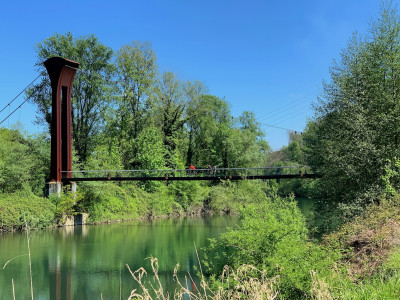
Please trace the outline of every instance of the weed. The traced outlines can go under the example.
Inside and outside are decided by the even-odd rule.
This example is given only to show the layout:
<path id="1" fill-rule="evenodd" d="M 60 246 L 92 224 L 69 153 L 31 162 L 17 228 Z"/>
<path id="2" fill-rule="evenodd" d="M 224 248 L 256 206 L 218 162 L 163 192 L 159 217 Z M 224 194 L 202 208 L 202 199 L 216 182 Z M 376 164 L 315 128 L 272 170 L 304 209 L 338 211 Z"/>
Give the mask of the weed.
<path id="1" fill-rule="evenodd" d="M 180 265 L 175 266 L 173 277 L 179 287 L 171 296 L 165 292 L 158 276 L 158 262 L 157 258 L 150 257 L 151 265 L 154 276 L 155 287 L 152 283 L 149 283 L 151 290 L 146 288 L 147 284 L 144 279 L 147 274 L 146 270 L 142 267 L 137 270 L 132 272 L 128 265 L 126 265 L 133 278 L 139 285 L 142 290 L 140 294 L 135 288 L 127 300 L 136 299 L 149 300 L 153 299 L 166 300 L 171 298 L 179 300 L 187 298 L 196 300 L 211 299 L 215 300 L 236 299 L 241 299 L 245 298 L 258 300 L 261 299 L 273 300 L 278 298 L 279 292 L 279 277 L 267 278 L 266 271 L 262 271 L 251 265 L 243 265 L 235 270 L 227 266 L 224 267 L 221 277 L 221 283 L 217 289 L 212 289 L 206 281 L 202 273 L 201 274 L 200 287 L 197 286 L 189 272 L 185 279 L 185 283 L 181 282 L 177 274 Z M 155 297 L 150 294 L 154 293 Z M 188 283 L 190 283 L 191 291 Z"/>

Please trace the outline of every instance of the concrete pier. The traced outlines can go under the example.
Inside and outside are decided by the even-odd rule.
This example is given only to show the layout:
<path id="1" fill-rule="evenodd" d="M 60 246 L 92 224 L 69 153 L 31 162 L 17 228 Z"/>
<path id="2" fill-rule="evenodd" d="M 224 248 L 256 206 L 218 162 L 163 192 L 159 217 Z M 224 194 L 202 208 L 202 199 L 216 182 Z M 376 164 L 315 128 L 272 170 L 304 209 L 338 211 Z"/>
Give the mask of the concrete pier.
<path id="1" fill-rule="evenodd" d="M 51 181 L 47 183 L 46 184 L 46 193 L 49 198 L 52 195 L 56 195 L 60 196 L 62 192 L 62 182 Z M 75 188 L 76 190 L 76 186 L 75 184 Z"/>

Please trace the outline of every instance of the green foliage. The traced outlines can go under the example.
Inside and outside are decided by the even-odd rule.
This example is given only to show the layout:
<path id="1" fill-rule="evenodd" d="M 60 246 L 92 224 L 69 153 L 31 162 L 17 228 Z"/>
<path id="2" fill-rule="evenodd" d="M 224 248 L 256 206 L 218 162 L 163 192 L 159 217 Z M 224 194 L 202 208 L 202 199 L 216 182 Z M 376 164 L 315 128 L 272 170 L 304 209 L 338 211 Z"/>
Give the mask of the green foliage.
<path id="1" fill-rule="evenodd" d="M 121 157 L 119 152 L 119 148 L 114 145 L 109 146 L 102 144 L 98 144 L 94 149 L 86 164 L 86 168 L 90 170 L 119 170 L 123 169 L 121 161 Z"/>
<path id="2" fill-rule="evenodd" d="M 294 162 L 297 162 L 301 164 L 303 161 L 303 153 L 300 144 L 296 141 L 292 141 L 288 146 L 287 151 L 289 152 L 290 160 Z"/>
<path id="3" fill-rule="evenodd" d="M 307 241 L 307 230 L 304 218 L 293 199 L 273 198 L 265 198 L 262 203 L 247 205 L 241 212 L 242 219 L 240 227 L 230 229 L 222 235 L 219 241 L 211 245 L 211 254 L 221 258 L 225 256 L 224 263 L 237 268 L 243 264 L 251 264 L 266 271 L 269 278 L 280 275 L 280 288 L 283 295 L 291 299 L 305 297 L 309 294 L 312 282 L 310 274 L 311 270 L 324 274 L 328 273 L 328 268 L 332 265 L 335 255 L 322 248 Z"/>
<path id="4" fill-rule="evenodd" d="M 165 149 L 165 163 L 168 168 L 176 168 L 176 161 L 180 155 L 177 148 L 178 140 L 183 137 L 183 128 L 185 121 L 183 117 L 186 104 L 183 98 L 185 95 L 185 91 L 181 82 L 175 78 L 174 74 L 170 72 L 164 72 L 156 89 L 159 98 L 157 108 L 163 134 L 163 141 Z"/>
<path id="5" fill-rule="evenodd" d="M 228 151 L 227 149 L 228 163 L 229 167 L 241 166 L 242 167 L 253 167 L 264 166 L 267 154 L 270 152 L 270 148 L 267 142 L 263 140 L 264 134 L 260 128 L 254 113 L 245 110 L 239 117 L 235 125 L 228 138 Z"/>
<path id="6" fill-rule="evenodd" d="M 175 206 L 174 199 L 169 190 L 167 186 L 162 184 L 157 187 L 157 192 L 149 194 L 146 200 L 146 211 L 148 217 L 155 217 L 164 215 L 168 215 L 174 212 Z"/>
<path id="7" fill-rule="evenodd" d="M 112 110 L 107 121 L 107 130 L 111 136 L 118 138 L 109 142 L 112 143 L 118 143 L 120 150 L 124 167 L 129 169 L 138 167 L 137 158 L 139 151 L 136 146 L 136 140 L 143 129 L 151 123 L 154 100 L 150 97 L 153 93 L 155 83 L 158 72 L 156 56 L 152 48 L 151 43 L 145 42 L 133 41 L 130 45 L 126 45 L 121 47 L 116 56 L 116 60 L 118 95 L 114 100 L 115 105 Z"/>
<path id="8" fill-rule="evenodd" d="M 54 221 L 56 208 L 54 204 L 49 199 L 38 197 L 30 192 L 23 191 L 10 194 L 0 194 L 0 229 L 6 230 L 21 229 L 25 227 L 25 220 L 29 228 L 39 228 L 52 225 Z"/>
<path id="9" fill-rule="evenodd" d="M 309 123 L 304 138 L 307 161 L 319 173 L 323 175 L 319 182 L 320 197 L 327 200 L 321 203 L 321 211 L 328 211 L 339 205 L 343 215 L 350 216 L 361 213 L 366 206 L 388 187 L 382 177 L 386 175 L 387 160 L 394 161 L 399 156 L 400 142 L 400 108 L 399 95 L 400 77 L 396 74 L 400 73 L 400 19 L 396 10 L 390 7 L 390 3 L 384 5 L 379 19 L 372 23 L 369 34 L 364 38 L 354 34 L 347 47 L 342 51 L 340 59 L 334 63 L 330 71 L 331 77 L 329 82 L 324 83 L 324 91 L 317 108 L 314 120 Z"/>
<path id="10" fill-rule="evenodd" d="M 148 127 L 141 132 L 138 137 L 136 141 L 138 153 L 137 156 L 137 162 L 140 166 L 141 169 L 147 170 L 164 169 L 164 152 L 162 135 L 158 128 L 152 127 Z"/>
<path id="11" fill-rule="evenodd" d="M 387 160 L 387 166 L 386 166 L 384 175 L 382 177 L 382 184 L 384 189 L 384 193 L 383 197 L 394 197 L 397 193 L 398 190 L 399 192 L 400 184 L 399 176 L 400 174 L 400 161 L 396 157 L 393 162 L 391 160 Z"/>
<path id="12" fill-rule="evenodd" d="M 39 136 L 35 138 L 30 137 L 26 138 L 17 130 L 10 130 L 3 128 L 0 131 L 0 188 L 3 193 L 11 193 L 20 190 L 32 190 L 38 195 L 42 194 L 45 181 L 45 177 L 48 173 L 49 163 L 49 144 L 43 136 Z"/>
<path id="13" fill-rule="evenodd" d="M 81 206 L 81 201 L 83 200 L 83 196 L 81 192 L 72 193 L 68 190 L 65 189 L 62 194 L 58 195 L 54 194 L 50 195 L 49 199 L 55 206 L 55 214 L 58 219 L 64 218 L 62 217 L 67 216 L 71 216 L 84 210 Z"/>
<path id="14" fill-rule="evenodd" d="M 242 208 L 249 204 L 256 204 L 264 201 L 266 195 L 273 195 L 275 192 L 270 182 L 266 183 L 261 181 L 244 181 L 234 182 L 226 181 L 222 183 L 211 187 L 207 200 L 206 199 L 208 205 L 213 211 L 234 214 L 239 214 Z"/>
<path id="15" fill-rule="evenodd" d="M 83 195 L 83 199 L 81 202 L 82 207 L 89 213 L 89 221 L 94 222 L 98 222 L 112 220 L 133 219 L 145 214 L 146 207 L 145 209 L 142 197 L 147 195 L 143 192 L 141 192 L 139 188 L 132 186 L 121 187 L 111 183 L 88 183 L 81 186 Z"/>
<path id="16" fill-rule="evenodd" d="M 110 99 L 113 89 L 110 79 L 114 71 L 114 66 L 111 62 L 113 51 L 101 43 L 94 35 L 84 36 L 75 39 L 71 33 L 63 34 L 56 34 L 36 45 L 37 57 L 37 61 L 36 65 L 39 71 L 46 75 L 43 63 L 46 59 L 55 56 L 61 56 L 79 62 L 80 66 L 74 78 L 72 93 L 72 135 L 75 148 L 81 162 L 85 162 L 95 146 L 96 141 L 96 137 L 101 128 L 104 111 Z M 49 76 L 42 76 L 41 82 L 33 86 L 27 93 L 27 97 L 37 105 L 39 114 L 37 121 L 48 125 L 50 131 L 51 117 L 51 90 Z"/>
<path id="17" fill-rule="evenodd" d="M 229 105 L 226 101 L 215 96 L 207 95 L 203 95 L 190 103 L 186 113 L 190 116 L 187 124 L 189 128 L 189 139 L 188 158 L 187 165 L 194 164 L 205 167 L 209 164 L 227 167 L 227 140 L 231 126 L 230 113 Z"/>
<path id="18" fill-rule="evenodd" d="M 183 208 L 184 212 L 187 212 L 195 210 L 200 211 L 202 208 L 204 199 L 205 199 L 209 189 L 198 182 L 177 181 L 170 184 L 168 186 L 169 193 L 174 200 L 179 206 Z"/>

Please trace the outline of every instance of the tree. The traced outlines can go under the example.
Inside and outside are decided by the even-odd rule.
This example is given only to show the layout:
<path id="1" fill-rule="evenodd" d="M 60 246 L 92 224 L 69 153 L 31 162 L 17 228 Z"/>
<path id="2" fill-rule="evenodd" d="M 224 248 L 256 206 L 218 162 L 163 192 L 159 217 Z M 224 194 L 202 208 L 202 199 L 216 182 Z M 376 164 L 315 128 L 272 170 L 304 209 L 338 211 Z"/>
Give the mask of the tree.
<path id="1" fill-rule="evenodd" d="M 76 61 L 80 63 L 80 67 L 76 74 L 71 92 L 72 104 L 72 136 L 75 148 L 80 161 L 84 163 L 94 148 L 96 136 L 99 132 L 103 124 L 103 116 L 112 95 L 112 78 L 114 67 L 111 62 L 113 51 L 109 48 L 100 43 L 94 35 L 84 36 L 75 39 L 70 32 L 64 35 L 56 34 L 36 45 L 37 59 L 36 65 L 39 71 L 43 76 L 41 82 L 33 86 L 27 93 L 27 97 L 38 106 L 38 111 L 39 115 L 37 119 L 38 123 L 47 123 L 50 131 L 51 119 L 51 90 L 50 81 L 45 70 L 43 63 L 46 59 L 55 56 L 59 56 Z"/>
<path id="2" fill-rule="evenodd" d="M 231 129 L 231 117 L 228 103 L 224 100 L 212 95 L 202 95 L 196 100 L 189 103 L 187 111 L 188 117 L 189 143 L 188 147 L 187 164 L 189 165 L 193 163 L 204 167 L 210 164 L 222 167 L 228 167 L 228 150 L 227 146 L 228 139 Z"/>
<path id="3" fill-rule="evenodd" d="M 29 137 L 24 137 L 20 131 L 16 129 L 10 130 L 3 128 L 0 131 L 0 191 L 4 193 L 13 193 L 22 190 L 30 190 L 38 195 L 42 196 L 46 173 L 48 176 L 50 154 L 49 156 L 50 147 L 49 142 L 44 136 L 39 136 L 35 138 Z"/>
<path id="4" fill-rule="evenodd" d="M 295 132 L 289 132 L 289 144 L 287 148 L 285 149 L 291 162 L 299 163 L 300 164 L 304 164 L 303 142 L 303 139 L 302 134 Z"/>
<path id="5" fill-rule="evenodd" d="M 340 60 L 334 63 L 330 71 L 331 77 L 330 82 L 324 82 L 324 92 L 316 109 L 316 114 L 313 121 L 308 124 L 304 140 L 308 163 L 314 167 L 315 171 L 323 175 L 319 183 L 321 196 L 327 200 L 320 202 L 327 206 L 340 207 L 350 214 L 361 211 L 370 201 L 375 201 L 382 190 L 382 177 L 385 173 L 388 162 L 396 160 L 400 154 L 400 142 L 399 138 L 400 128 L 400 19 L 398 13 L 388 5 L 384 5 L 379 19 L 372 24 L 369 35 L 365 39 L 355 34 L 346 48 L 342 51 Z"/>
<path id="6" fill-rule="evenodd" d="M 180 162 L 181 160 L 176 150 L 177 146 L 178 140 L 183 138 L 183 128 L 185 121 L 183 118 L 184 112 L 187 102 L 183 101 L 184 93 L 181 82 L 175 78 L 174 74 L 170 72 L 164 72 L 157 86 L 158 102 L 158 107 L 159 115 L 158 119 L 163 133 L 163 140 L 165 151 L 165 164 L 170 168 L 176 168 L 179 160 Z"/>
<path id="7" fill-rule="evenodd" d="M 156 56 L 149 42 L 143 42 L 135 41 L 128 45 L 123 46 L 117 53 L 116 59 L 119 95 L 116 105 L 116 118 L 112 126 L 118 128 L 118 134 L 120 137 L 124 166 L 129 167 L 135 167 L 137 163 L 137 148 L 135 144 L 135 140 L 148 122 L 151 115 L 151 109 L 153 105 L 151 97 L 158 72 Z"/>
<path id="8" fill-rule="evenodd" d="M 232 129 L 228 139 L 228 163 L 229 167 L 260 167 L 265 166 L 266 157 L 270 149 L 269 145 L 263 138 L 264 134 L 256 120 L 254 113 L 248 111 L 244 111 L 237 120 L 237 124 Z"/>

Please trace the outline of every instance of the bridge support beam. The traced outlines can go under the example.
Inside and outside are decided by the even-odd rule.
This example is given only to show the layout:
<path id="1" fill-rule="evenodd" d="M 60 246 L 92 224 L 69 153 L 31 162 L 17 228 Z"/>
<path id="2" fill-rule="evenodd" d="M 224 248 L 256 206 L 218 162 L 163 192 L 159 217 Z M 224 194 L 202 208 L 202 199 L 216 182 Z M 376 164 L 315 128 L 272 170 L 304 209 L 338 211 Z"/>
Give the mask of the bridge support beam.
<path id="1" fill-rule="evenodd" d="M 53 57 L 46 60 L 44 64 L 50 77 L 52 93 L 52 108 L 51 137 L 51 155 L 50 178 L 48 185 L 49 194 L 57 193 L 61 193 L 62 187 L 61 179 L 71 177 L 69 172 L 72 171 L 72 156 L 71 147 L 72 143 L 71 132 L 71 121 L 72 117 L 71 104 L 71 93 L 73 81 L 76 71 L 79 66 L 79 63 L 60 57 Z M 64 184 L 70 184 L 70 182 L 64 182 Z"/>

